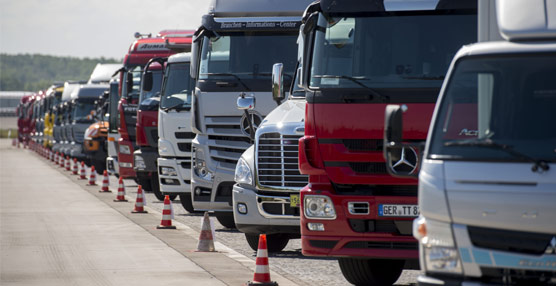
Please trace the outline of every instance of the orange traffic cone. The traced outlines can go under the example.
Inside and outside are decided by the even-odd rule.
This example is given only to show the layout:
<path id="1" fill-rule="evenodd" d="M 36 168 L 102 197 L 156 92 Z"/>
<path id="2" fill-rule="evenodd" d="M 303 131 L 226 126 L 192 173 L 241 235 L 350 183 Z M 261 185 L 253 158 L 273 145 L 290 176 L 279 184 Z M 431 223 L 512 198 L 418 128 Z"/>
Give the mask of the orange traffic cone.
<path id="1" fill-rule="evenodd" d="M 173 213 L 172 205 L 168 195 L 166 195 L 164 201 L 164 208 L 163 208 L 161 224 L 156 228 L 158 229 L 176 229 L 176 227 L 172 225 Z"/>
<path id="2" fill-rule="evenodd" d="M 122 177 L 120 177 L 119 180 L 119 184 L 118 188 L 117 197 L 114 201 L 115 202 L 127 202 L 127 200 L 125 198 L 125 188 Z"/>
<path id="3" fill-rule="evenodd" d="M 98 192 L 112 192 L 109 189 L 109 177 L 107 171 L 108 170 L 104 170 L 103 174 L 103 178 L 101 190 Z"/>
<path id="4" fill-rule="evenodd" d="M 59 166 L 63 168 L 65 163 L 65 158 L 62 156 L 64 155 L 62 155 L 59 162 Z"/>
<path id="5" fill-rule="evenodd" d="M 96 186 L 96 173 L 94 165 L 92 167 L 91 165 L 90 174 L 90 179 L 89 177 L 88 185 L 94 186 L 95 184 Z"/>
<path id="6" fill-rule="evenodd" d="M 243 285 L 249 286 L 254 285 L 261 286 L 259 285 L 270 286 L 277 286 L 278 283 L 270 280 L 270 276 L 268 260 L 268 255 L 266 234 L 260 234 L 256 260 L 256 267 L 254 275 L 253 281 L 249 281 Z"/>
<path id="7" fill-rule="evenodd" d="M 142 190 L 142 186 L 138 184 L 137 195 L 134 210 L 133 209 L 132 213 L 148 213 L 148 212 L 144 210 L 144 205 L 146 205 L 144 194 Z"/>
<path id="8" fill-rule="evenodd" d="M 199 240 L 197 248 L 197 252 L 214 252 L 215 250 L 212 229 L 208 212 L 205 212 L 203 217 L 202 226 L 199 238 Z"/>
<path id="9" fill-rule="evenodd" d="M 68 155 L 66 158 L 66 162 L 65 166 L 66 165 L 65 167 L 67 171 L 70 171 L 71 169 L 71 161 Z"/>
<path id="10" fill-rule="evenodd" d="M 78 175 L 78 165 L 77 160 L 75 157 L 73 160 L 72 174 L 77 175 Z"/>
<path id="11" fill-rule="evenodd" d="M 85 180 L 86 178 L 86 173 L 85 166 L 83 161 L 81 161 L 80 176 L 80 178 L 78 179 Z"/>

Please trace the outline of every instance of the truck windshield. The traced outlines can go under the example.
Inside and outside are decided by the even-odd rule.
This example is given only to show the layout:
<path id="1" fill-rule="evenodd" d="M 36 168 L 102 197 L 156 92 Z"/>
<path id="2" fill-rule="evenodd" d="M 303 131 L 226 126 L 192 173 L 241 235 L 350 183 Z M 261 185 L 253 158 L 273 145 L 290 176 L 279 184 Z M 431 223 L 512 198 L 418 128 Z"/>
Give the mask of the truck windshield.
<path id="1" fill-rule="evenodd" d="M 161 109 L 176 108 L 190 108 L 191 104 L 191 88 L 190 67 L 190 63 L 170 63 L 166 69 L 166 75 L 163 88 L 160 107 Z"/>
<path id="2" fill-rule="evenodd" d="M 139 101 L 142 102 L 147 99 L 154 97 L 158 97 L 160 94 L 162 79 L 162 70 L 155 70 L 150 72 L 152 72 L 153 79 L 152 88 L 150 91 L 147 91 L 141 90 L 140 99 Z"/>
<path id="3" fill-rule="evenodd" d="M 476 41 L 477 19 L 476 14 L 452 14 L 448 11 L 433 11 L 385 12 L 375 16 L 326 18 L 322 13 L 319 17 L 312 58 L 310 86 L 316 88 L 440 88 L 452 58 L 462 45 Z"/>
<path id="4" fill-rule="evenodd" d="M 285 85 L 289 88 L 296 63 L 297 49 L 297 34 L 274 34 L 258 32 L 240 32 L 209 38 L 205 37 L 203 43 L 199 76 L 199 80 L 215 80 L 220 82 L 225 81 L 237 84 L 252 91 L 264 91 L 269 90 L 273 63 L 284 63 Z M 229 84 L 220 84 L 221 87 L 232 86 Z"/>
<path id="5" fill-rule="evenodd" d="M 73 105 L 72 120 L 88 119 L 92 119 L 91 111 L 94 110 L 95 106 L 93 102 L 89 102 L 77 102 Z"/>
<path id="6" fill-rule="evenodd" d="M 556 113 L 554 109 L 556 102 L 556 54 L 532 55 L 521 54 L 492 57 L 473 57 L 459 61 L 447 86 L 436 120 L 428 157 L 463 160 L 526 161 L 526 157 L 539 160 L 556 162 Z"/>

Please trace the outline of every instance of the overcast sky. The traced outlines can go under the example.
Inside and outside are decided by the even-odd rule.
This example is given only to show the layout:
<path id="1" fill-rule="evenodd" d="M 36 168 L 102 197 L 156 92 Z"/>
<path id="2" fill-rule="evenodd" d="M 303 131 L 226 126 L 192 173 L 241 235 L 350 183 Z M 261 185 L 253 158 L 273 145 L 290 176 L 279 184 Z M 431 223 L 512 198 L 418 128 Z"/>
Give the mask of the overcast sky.
<path id="1" fill-rule="evenodd" d="M 207 12 L 210 0 L 0 0 L 0 52 L 9 54 L 28 53 L 37 53 L 49 55 L 84 57 L 103 57 L 122 59 L 133 40 L 135 32 L 155 34 L 164 29 L 196 29 L 200 24 L 201 16 Z"/>

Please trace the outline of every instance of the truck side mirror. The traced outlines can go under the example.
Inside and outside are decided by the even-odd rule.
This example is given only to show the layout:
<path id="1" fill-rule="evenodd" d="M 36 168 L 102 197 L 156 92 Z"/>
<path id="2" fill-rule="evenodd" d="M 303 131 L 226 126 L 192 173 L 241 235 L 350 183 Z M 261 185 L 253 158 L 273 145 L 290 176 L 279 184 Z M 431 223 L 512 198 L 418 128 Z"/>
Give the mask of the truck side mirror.
<path id="1" fill-rule="evenodd" d="M 126 79 L 126 87 L 127 93 L 130 93 L 133 89 L 133 75 L 132 73 L 128 73 Z"/>
<path id="2" fill-rule="evenodd" d="M 152 72 L 148 71 L 143 74 L 142 89 L 143 91 L 147 91 L 148 92 L 152 90 L 153 86 L 153 76 Z"/>
<path id="3" fill-rule="evenodd" d="M 249 110 L 253 110 L 255 107 L 256 100 L 254 96 L 246 96 L 245 93 L 241 93 L 237 100 L 237 108 L 240 110 L 244 110 L 248 111 Z"/>
<path id="4" fill-rule="evenodd" d="M 276 101 L 278 105 L 280 105 L 282 100 L 285 98 L 285 95 L 283 83 L 283 64 L 281 63 L 277 63 L 273 65 L 272 74 L 272 94 L 274 101 Z"/>
<path id="5" fill-rule="evenodd" d="M 191 52 L 190 77 L 194 79 L 198 78 L 197 77 L 199 64 L 199 58 L 200 46 L 202 42 L 201 38 L 196 36 L 193 36 L 191 47 Z"/>
<path id="6" fill-rule="evenodd" d="M 385 112 L 384 135 L 383 154 L 387 168 L 388 173 L 397 177 L 411 177 L 416 178 L 419 172 L 420 156 L 422 144 L 416 143 L 402 143 L 403 121 L 403 114 L 407 109 L 407 105 L 387 105 Z"/>

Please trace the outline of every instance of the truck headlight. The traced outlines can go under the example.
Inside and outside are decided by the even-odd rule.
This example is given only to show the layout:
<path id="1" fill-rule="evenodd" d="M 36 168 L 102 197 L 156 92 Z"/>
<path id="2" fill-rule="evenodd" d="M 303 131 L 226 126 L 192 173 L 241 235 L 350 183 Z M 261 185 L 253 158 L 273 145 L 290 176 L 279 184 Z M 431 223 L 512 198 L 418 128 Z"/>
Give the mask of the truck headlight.
<path id="1" fill-rule="evenodd" d="M 462 274 L 462 268 L 459 256 L 452 233 L 451 224 L 432 220 L 428 220 L 421 216 L 413 222 L 413 233 L 415 237 L 421 245 L 423 250 L 420 255 L 422 255 L 424 259 L 423 259 L 425 271 L 434 272 L 458 274 Z"/>
<path id="2" fill-rule="evenodd" d="M 127 145 L 119 145 L 119 152 L 123 154 L 131 154 L 131 150 L 129 146 Z"/>
<path id="3" fill-rule="evenodd" d="M 251 170 L 249 166 L 245 160 L 241 158 L 240 158 L 236 166 L 235 172 L 235 176 L 234 178 L 237 183 L 252 185 L 253 181 L 252 177 L 253 178 Z"/>
<path id="4" fill-rule="evenodd" d="M 135 155 L 134 158 L 134 166 L 138 169 L 146 169 L 146 165 L 143 158 L 141 156 Z"/>
<path id="5" fill-rule="evenodd" d="M 176 170 L 172 167 L 161 167 L 160 170 L 160 174 L 166 176 L 177 176 L 177 174 Z"/>
<path id="6" fill-rule="evenodd" d="M 303 207 L 304 209 L 304 213 L 307 218 L 318 219 L 336 219 L 336 214 L 335 209 L 332 200 L 328 196 L 316 195 L 304 195 L 304 203 Z"/>
<path id="7" fill-rule="evenodd" d="M 208 181 L 212 181 L 213 177 L 213 173 L 209 171 L 204 160 L 203 153 L 198 150 L 192 153 L 194 155 L 193 162 L 193 168 L 196 175 L 202 179 Z"/>

